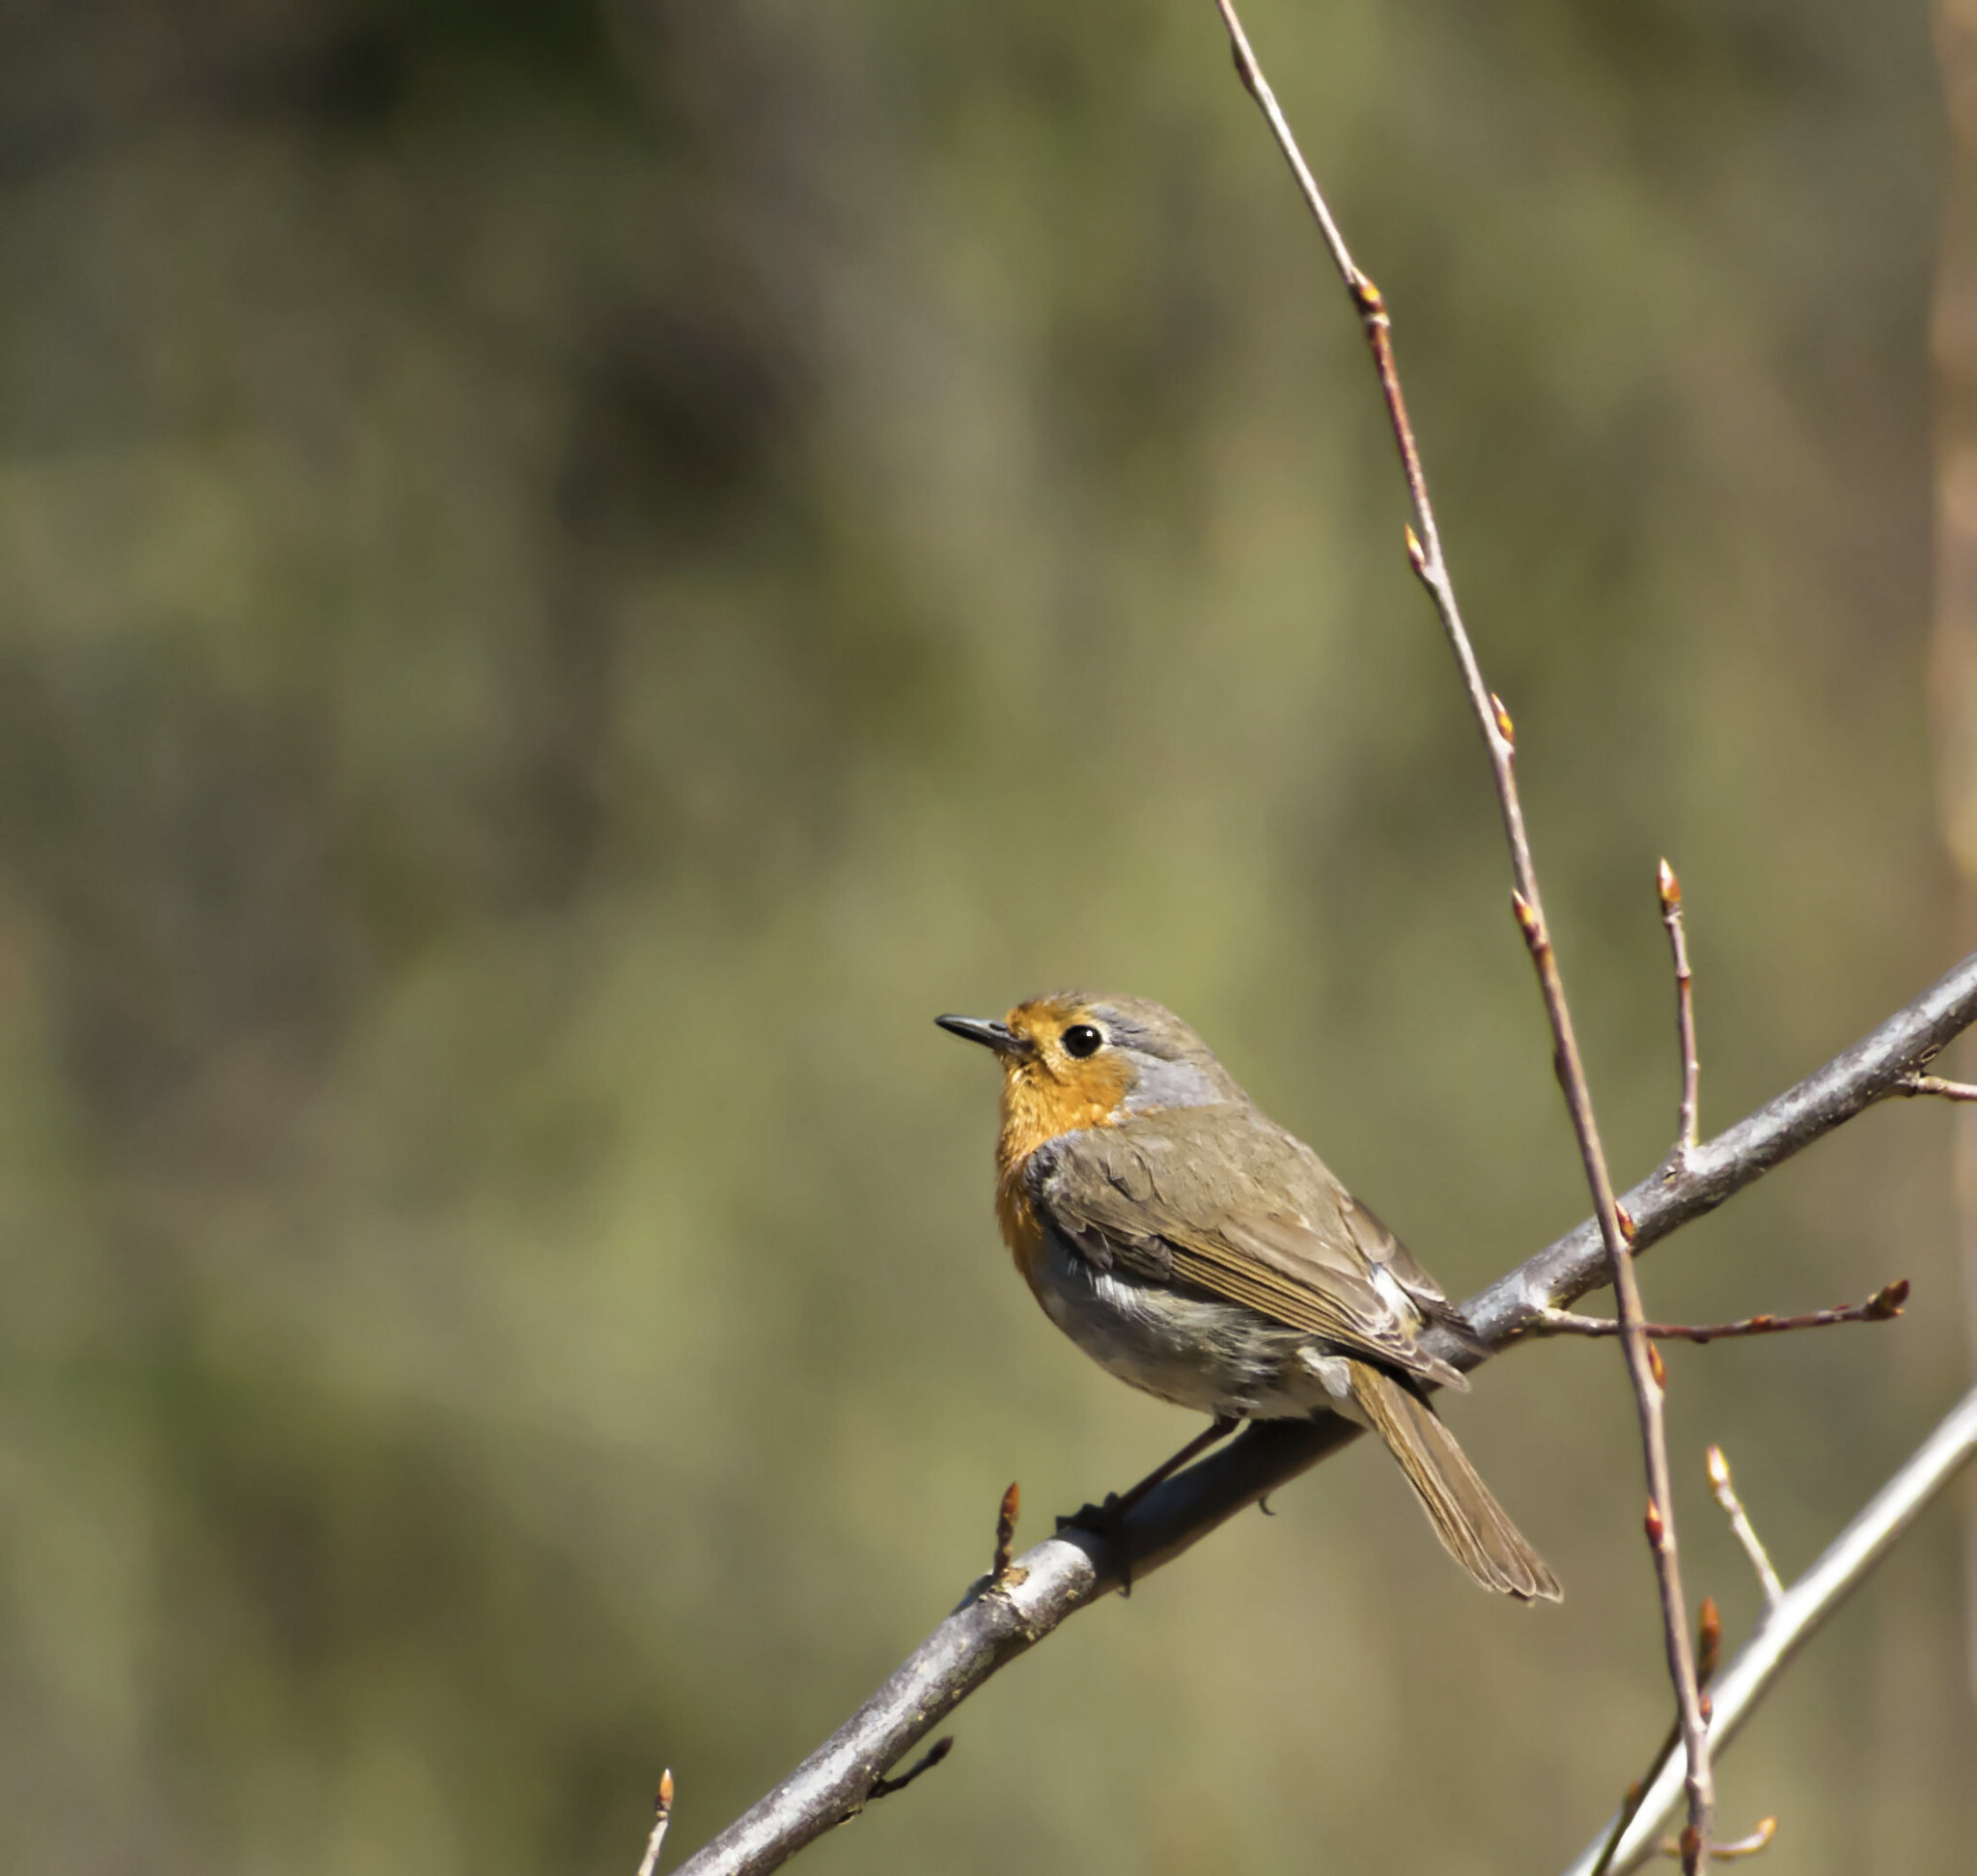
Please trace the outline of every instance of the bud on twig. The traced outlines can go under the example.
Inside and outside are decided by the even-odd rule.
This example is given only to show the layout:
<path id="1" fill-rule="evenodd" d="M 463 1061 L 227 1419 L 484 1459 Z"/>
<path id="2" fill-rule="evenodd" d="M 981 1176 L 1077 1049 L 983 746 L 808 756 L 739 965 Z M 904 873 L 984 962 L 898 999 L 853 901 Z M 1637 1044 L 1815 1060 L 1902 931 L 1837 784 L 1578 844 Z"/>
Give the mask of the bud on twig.
<path id="1" fill-rule="evenodd" d="M 1490 700 L 1496 726 L 1504 740 L 1514 750 L 1516 743 L 1516 738 L 1514 722 L 1500 697 L 1491 691 Z"/>
<path id="2" fill-rule="evenodd" d="M 1711 1445 L 1706 1456 L 1706 1467 L 1714 1498 L 1729 1517 L 1733 1532 L 1744 1550 L 1758 1578 L 1768 1610 L 1774 1609 L 1783 1596 L 1783 1586 L 1754 1527 L 1735 1490 L 1727 1459 L 1719 1446 Z"/>
<path id="3" fill-rule="evenodd" d="M 990 1586 L 1022 1581 L 1024 1573 L 1016 1571 L 1012 1561 L 1014 1542 L 1020 1504 L 1019 1483 L 1012 1482 L 1003 1496 L 999 1506 L 994 1550 L 991 1562 Z"/>
<path id="4" fill-rule="evenodd" d="M 1912 1288 L 1907 1279 L 1899 1279 L 1883 1287 L 1865 1306 L 1863 1314 L 1867 1320 L 1887 1320 L 1900 1315 Z"/>
<path id="5" fill-rule="evenodd" d="M 668 1829 L 674 1797 L 674 1779 L 669 1768 L 662 1772 L 654 1810 L 654 1822 L 640 1867 L 639 1876 L 652 1876 L 656 1866 Z"/>

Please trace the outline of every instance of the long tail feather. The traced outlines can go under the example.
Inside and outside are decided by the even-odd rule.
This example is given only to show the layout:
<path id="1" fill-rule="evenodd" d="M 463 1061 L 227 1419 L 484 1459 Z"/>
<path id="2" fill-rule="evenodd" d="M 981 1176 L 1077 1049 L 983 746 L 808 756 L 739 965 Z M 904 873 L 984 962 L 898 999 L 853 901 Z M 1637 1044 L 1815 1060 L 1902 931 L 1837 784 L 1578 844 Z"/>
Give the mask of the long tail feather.
<path id="1" fill-rule="evenodd" d="M 1365 1362 L 1352 1361 L 1350 1380 L 1353 1398 L 1401 1466 L 1446 1549 L 1479 1584 L 1522 1600 L 1559 1600 L 1563 1593 L 1556 1579 L 1495 1500 L 1427 1400 L 1394 1378 Z"/>

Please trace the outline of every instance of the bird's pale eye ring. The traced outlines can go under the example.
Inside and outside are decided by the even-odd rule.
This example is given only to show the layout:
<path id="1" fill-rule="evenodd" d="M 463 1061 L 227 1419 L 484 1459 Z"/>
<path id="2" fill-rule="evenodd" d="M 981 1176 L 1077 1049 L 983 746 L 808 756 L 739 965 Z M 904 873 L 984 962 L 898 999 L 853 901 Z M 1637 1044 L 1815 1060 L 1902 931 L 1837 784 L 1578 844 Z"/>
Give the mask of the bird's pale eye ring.
<path id="1" fill-rule="evenodd" d="M 1063 1033 L 1061 1040 L 1065 1052 L 1074 1059 L 1085 1059 L 1095 1054 L 1104 1044 L 1104 1037 L 1100 1030 L 1089 1023 L 1076 1023 L 1068 1027 Z"/>

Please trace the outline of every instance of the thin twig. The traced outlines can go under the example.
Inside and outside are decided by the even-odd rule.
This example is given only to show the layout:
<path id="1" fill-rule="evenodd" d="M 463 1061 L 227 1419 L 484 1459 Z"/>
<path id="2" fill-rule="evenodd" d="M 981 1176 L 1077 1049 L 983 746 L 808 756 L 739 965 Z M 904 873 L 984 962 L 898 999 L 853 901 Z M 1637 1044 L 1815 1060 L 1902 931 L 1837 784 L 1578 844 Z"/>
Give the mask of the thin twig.
<path id="1" fill-rule="evenodd" d="M 1020 1506 L 1019 1482 L 1011 1482 L 1000 1502 L 989 1580 L 990 1585 L 1001 1585 L 1011 1581 L 1017 1567 L 1012 1563 L 1013 1548 Z"/>
<path id="2" fill-rule="evenodd" d="M 1645 1323 L 1640 1326 L 1642 1335 L 1658 1340 L 1683 1340 L 1701 1345 L 1724 1338 L 1756 1336 L 1858 1323 L 1883 1322 L 1899 1317 L 1911 1290 L 1907 1279 L 1901 1279 L 1889 1284 L 1860 1304 L 1840 1306 L 1798 1315 L 1781 1317 L 1766 1313 L 1735 1321 L 1711 1325 Z M 1621 1325 L 1611 1318 L 1562 1310 L 1549 1311 L 1537 1327 L 1539 1332 L 1576 1335 L 1590 1338 L 1608 1337 L 1621 1333 Z"/>
<path id="3" fill-rule="evenodd" d="M 899 1793 L 943 1761 L 953 1749 L 955 1742 L 952 1735 L 937 1739 L 931 1748 L 904 1773 L 896 1777 L 884 1777 L 875 1779 L 866 1796 L 868 1803 Z"/>
<path id="4" fill-rule="evenodd" d="M 1554 1045 L 1554 1066 L 1564 1093 L 1612 1273 L 1622 1339 L 1635 1399 L 1649 1495 L 1645 1523 L 1657 1579 L 1668 1667 L 1682 1716 L 1689 1798 L 1687 1876 L 1706 1869 L 1713 1816 L 1713 1786 L 1688 1637 L 1665 1437 L 1662 1395 L 1640 1327 L 1644 1314 L 1596 1120 L 1592 1099 L 1543 905 L 1515 773 L 1515 732 L 1503 702 L 1488 689 L 1460 610 L 1395 363 L 1390 319 L 1381 294 L 1350 253 L 1252 50 L 1232 0 L 1215 0 L 1230 39 L 1239 75 L 1260 107 L 1316 221 L 1360 319 L 1369 345 L 1405 475 L 1414 520 L 1406 538 L 1411 564 L 1434 606 L 1460 668 L 1490 762 L 1514 873 L 1513 907 L 1538 977 Z"/>
<path id="5" fill-rule="evenodd" d="M 1915 1073 L 1903 1077 L 1893 1091 L 1904 1096 L 1933 1096 L 1959 1103 L 1977 1102 L 1977 1085 L 1953 1080 L 1929 1074 Z"/>
<path id="6" fill-rule="evenodd" d="M 1796 1654 L 1899 1539 L 1921 1510 L 1943 1491 L 1977 1451 L 1977 1387 L 1960 1401 L 1819 1559 L 1762 1619 L 1753 1637 L 1721 1678 L 1715 1695 L 1711 1737 L 1719 1751 L 1734 1739 L 1759 1700 Z M 1617 1876 L 1638 1867 L 1656 1850 L 1657 1833 L 1681 1799 L 1680 1782 L 1668 1767 L 1655 1780 L 1625 1834 L 1612 1868 Z M 1607 1834 L 1604 1829 L 1569 1870 L 1568 1876 L 1591 1876 Z"/>
<path id="7" fill-rule="evenodd" d="M 1712 1854 L 1717 1860 L 1732 1861 L 1756 1855 L 1769 1845 L 1776 1834 L 1778 1823 L 1776 1816 L 1767 1816 L 1751 1834 L 1743 1838 L 1715 1844 Z M 1680 1842 L 1674 1839 L 1662 1839 L 1657 1846 L 1657 1854 L 1674 1858 L 1682 1854 Z"/>
<path id="8" fill-rule="evenodd" d="M 662 1772 L 654 1809 L 654 1821 L 646 1850 L 637 1876 L 654 1876 L 670 1822 L 674 1794 L 674 1782 L 670 1768 Z"/>
<path id="9" fill-rule="evenodd" d="M 1165 1482 L 1128 1511 L 1116 1532 L 1103 1535 L 1080 1527 L 1045 1539 L 1016 1559 L 1026 1580 L 1000 1594 L 973 1596 L 936 1627 L 859 1710 L 791 1775 L 687 1861 L 679 1876 L 761 1876 L 840 1823 L 868 1792 L 879 1769 L 902 1758 L 990 1676 L 1115 1587 L 1127 1568 L 1141 1582 L 1266 1497 L 1354 1442 L 1359 1429 L 1324 1414 L 1308 1421 L 1257 1422 L 1217 1451 Z M 1977 953 L 1863 1039 L 1696 1152 L 1685 1168 L 1658 1170 L 1624 1195 L 1638 1254 L 1728 1199 L 1893 1092 L 1900 1077 L 1924 1066 L 1977 1021 Z M 1579 1300 L 1604 1283 L 1609 1268 L 1597 1228 L 1587 1220 L 1466 1300 L 1461 1310 L 1475 1331 L 1472 1338 L 1435 1330 L 1422 1338 L 1436 1356 L 1464 1370 L 1527 1340 L 1546 1310 Z"/>
<path id="10" fill-rule="evenodd" d="M 1606 1876 L 1622 1840 L 1646 1795 L 1683 1743 L 1679 1713 L 1643 1778 L 1629 1785 L 1591 1876 Z M 1720 1614 L 1712 1598 L 1705 1597 L 1698 1616 L 1697 1677 L 1706 1719 L 1709 1711 L 1707 1687 L 1718 1665 L 1721 1638 Z"/>
<path id="11" fill-rule="evenodd" d="M 1706 1465 L 1713 1495 L 1729 1518 L 1732 1528 L 1745 1552 L 1760 1582 L 1768 1614 L 1776 1609 L 1785 1590 L 1734 1488 L 1729 1464 L 1720 1446 L 1712 1444 L 1708 1449 Z"/>
<path id="12" fill-rule="evenodd" d="M 1699 1072 L 1691 975 L 1685 938 L 1682 890 L 1678 877 L 1665 857 L 1658 862 L 1657 888 L 1663 922 L 1670 942 L 1677 993 L 1678 1035 L 1682 1068 L 1682 1082 L 1674 1157 L 1679 1163 L 1697 1145 Z"/>
<path id="13" fill-rule="evenodd" d="M 1671 1728 L 1646 1778 L 1629 1785 L 1591 1872 L 1591 1876 L 1607 1876 L 1627 1829 L 1636 1814 L 1651 1781 L 1658 1776 L 1681 1743 L 1679 1719 Z"/>

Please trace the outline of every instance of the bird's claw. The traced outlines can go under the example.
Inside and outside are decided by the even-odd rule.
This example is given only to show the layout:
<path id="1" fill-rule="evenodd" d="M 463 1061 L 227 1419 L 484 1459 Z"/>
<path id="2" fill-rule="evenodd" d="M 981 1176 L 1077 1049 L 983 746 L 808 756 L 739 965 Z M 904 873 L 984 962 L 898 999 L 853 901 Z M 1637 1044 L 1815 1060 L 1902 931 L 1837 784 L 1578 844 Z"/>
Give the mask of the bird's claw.
<path id="1" fill-rule="evenodd" d="M 1068 1529 L 1080 1529 L 1106 1541 L 1111 1548 L 1119 1570 L 1121 1595 L 1129 1598 L 1132 1586 L 1130 1560 L 1123 1537 L 1128 1504 L 1116 1494 L 1108 1494 L 1101 1504 L 1085 1503 L 1074 1513 L 1056 1517 L 1056 1528 L 1060 1534 Z"/>
<path id="2" fill-rule="evenodd" d="M 1108 1494 L 1101 1504 L 1087 1502 L 1072 1514 L 1057 1516 L 1055 1523 L 1059 1531 L 1073 1527 L 1087 1530 L 1099 1536 L 1115 1537 L 1124 1525 L 1125 1506 L 1117 1494 Z"/>

